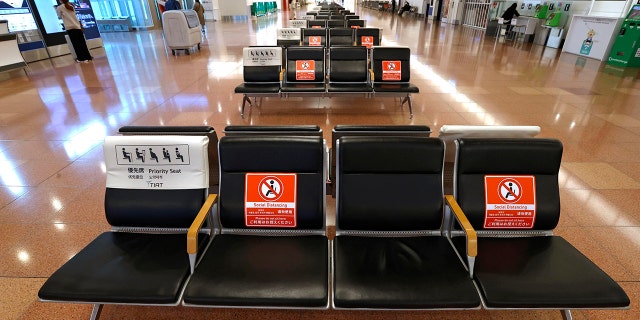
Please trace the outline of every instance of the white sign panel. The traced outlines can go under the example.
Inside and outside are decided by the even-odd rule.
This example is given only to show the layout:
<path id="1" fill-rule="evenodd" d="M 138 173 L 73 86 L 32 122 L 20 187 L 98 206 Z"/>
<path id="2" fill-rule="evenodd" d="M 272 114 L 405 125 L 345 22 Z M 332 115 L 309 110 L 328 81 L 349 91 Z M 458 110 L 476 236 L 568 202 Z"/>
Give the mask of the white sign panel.
<path id="1" fill-rule="evenodd" d="M 289 20 L 288 23 L 288 27 L 291 28 L 307 28 L 307 20 Z"/>
<path id="2" fill-rule="evenodd" d="M 622 19 L 618 18 L 574 15 L 563 47 L 563 51 L 600 60 L 607 58 L 619 29 Z"/>
<path id="3" fill-rule="evenodd" d="M 107 172 L 107 188 L 144 189 L 188 189 L 207 188 L 209 183 L 207 147 L 209 139 L 203 136 L 111 136 L 105 138 L 104 149 L 105 161 Z"/>
<path id="4" fill-rule="evenodd" d="M 243 49 L 243 66 L 267 66 L 282 65 L 282 47 L 251 47 Z"/>
<path id="5" fill-rule="evenodd" d="M 277 39 L 280 40 L 300 40 L 301 38 L 301 32 L 299 28 L 281 28 L 277 30 Z"/>

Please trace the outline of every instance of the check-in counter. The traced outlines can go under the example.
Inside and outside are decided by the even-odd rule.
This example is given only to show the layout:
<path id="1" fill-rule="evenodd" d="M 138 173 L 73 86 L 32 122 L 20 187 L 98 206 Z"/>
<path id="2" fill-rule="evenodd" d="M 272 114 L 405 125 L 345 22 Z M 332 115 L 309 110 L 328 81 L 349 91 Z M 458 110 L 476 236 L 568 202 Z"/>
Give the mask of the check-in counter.
<path id="1" fill-rule="evenodd" d="M 6 20 L 0 20 L 0 35 L 4 34 L 8 34 L 9 33 L 8 26 L 8 21 Z"/>
<path id="2" fill-rule="evenodd" d="M 15 69 L 22 68 L 27 66 L 22 56 L 18 47 L 17 38 L 15 34 L 0 34 L 0 72 Z"/>
<path id="3" fill-rule="evenodd" d="M 532 42 L 536 32 L 536 28 L 544 22 L 544 20 L 533 17 L 524 16 L 520 16 L 516 18 L 518 26 L 523 26 L 524 38 L 524 42 Z"/>

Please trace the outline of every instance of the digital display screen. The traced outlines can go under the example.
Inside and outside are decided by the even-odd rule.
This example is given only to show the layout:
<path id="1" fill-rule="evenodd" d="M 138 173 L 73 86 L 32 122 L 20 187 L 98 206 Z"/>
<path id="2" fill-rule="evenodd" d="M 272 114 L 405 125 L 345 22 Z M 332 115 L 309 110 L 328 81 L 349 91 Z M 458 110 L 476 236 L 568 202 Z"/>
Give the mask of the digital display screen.
<path id="1" fill-rule="evenodd" d="M 64 31 L 61 19 L 59 19 L 56 11 L 57 1 L 55 0 L 35 0 L 35 4 L 41 20 L 44 27 L 44 32 L 50 34 Z"/>
<path id="2" fill-rule="evenodd" d="M 62 44 L 66 42 L 64 37 L 65 32 L 62 19 L 59 19 L 56 10 L 57 5 L 57 0 L 27 0 L 31 3 L 35 13 L 36 21 L 41 27 L 44 39 L 47 46 L 52 46 Z M 70 2 L 75 8 L 76 14 L 82 25 L 84 30 L 86 39 L 92 39 L 100 37 L 93 11 L 88 0 L 75 0 L 75 2 Z"/>
<path id="3" fill-rule="evenodd" d="M 637 20 L 639 16 L 640 18 L 640 5 L 634 5 L 632 9 L 627 18 L 628 19 L 630 19 Z"/>
<path id="4" fill-rule="evenodd" d="M 8 28 L 11 33 L 15 32 L 38 29 L 28 4 L 26 0 L 0 0 L 0 20 L 8 20 Z"/>

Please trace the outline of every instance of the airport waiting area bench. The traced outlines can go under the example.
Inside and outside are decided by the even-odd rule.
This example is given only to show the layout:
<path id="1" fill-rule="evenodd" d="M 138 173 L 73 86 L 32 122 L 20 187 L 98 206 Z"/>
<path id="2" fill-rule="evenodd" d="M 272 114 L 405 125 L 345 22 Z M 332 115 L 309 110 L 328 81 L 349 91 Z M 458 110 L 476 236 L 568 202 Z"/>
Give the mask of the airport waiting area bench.
<path id="1" fill-rule="evenodd" d="M 363 46 L 339 46 L 326 48 L 322 46 L 290 46 L 285 48 L 277 47 L 249 47 L 243 49 L 243 83 L 235 87 L 235 93 L 242 94 L 241 116 L 245 115 L 245 104 L 256 105 L 258 98 L 267 97 L 285 98 L 295 96 L 335 97 L 349 95 L 369 98 L 381 96 L 400 97 L 402 106 L 406 103 L 409 109 L 410 117 L 413 117 L 411 94 L 419 93 L 419 88 L 410 82 L 410 49 L 406 47 L 393 47 L 373 46 L 370 50 Z"/>
<path id="2" fill-rule="evenodd" d="M 326 211 L 327 148 L 323 138 L 306 130 L 297 136 L 294 128 L 287 127 L 281 136 L 276 129 L 266 136 L 246 128 L 233 128 L 218 143 L 220 193 L 209 195 L 209 137 L 200 135 L 126 135 L 106 138 L 104 147 L 107 176 L 104 214 L 113 228 L 96 238 L 50 276 L 37 294 L 42 301 L 93 304 L 92 320 L 98 318 L 103 304 L 204 307 L 383 310 L 558 309 L 570 320 L 570 309 L 628 309 L 631 300 L 614 280 L 563 238 L 552 234 L 560 218 L 559 173 L 563 147 L 559 140 L 535 138 L 457 138 L 452 195 L 444 195 L 443 176 L 445 145 L 442 139 L 427 136 L 343 135 L 331 146 L 336 157 L 336 237 L 327 238 Z M 157 181 L 148 183 L 148 173 Z"/>

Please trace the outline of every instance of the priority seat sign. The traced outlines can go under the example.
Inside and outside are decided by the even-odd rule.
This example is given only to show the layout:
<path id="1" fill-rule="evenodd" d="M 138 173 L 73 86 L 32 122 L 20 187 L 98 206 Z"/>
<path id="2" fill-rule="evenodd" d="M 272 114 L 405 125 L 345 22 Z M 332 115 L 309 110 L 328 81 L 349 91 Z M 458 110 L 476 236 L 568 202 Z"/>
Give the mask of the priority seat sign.
<path id="1" fill-rule="evenodd" d="M 511 176 L 485 175 L 485 190 L 486 208 L 484 228 L 491 229 L 532 229 L 534 225 L 536 213 L 535 176 Z"/>
<path id="2" fill-rule="evenodd" d="M 292 228 L 297 226 L 297 214 L 296 210 L 297 194 L 297 175 L 290 173 L 247 173 L 245 176 L 245 223 L 246 227 Z"/>

